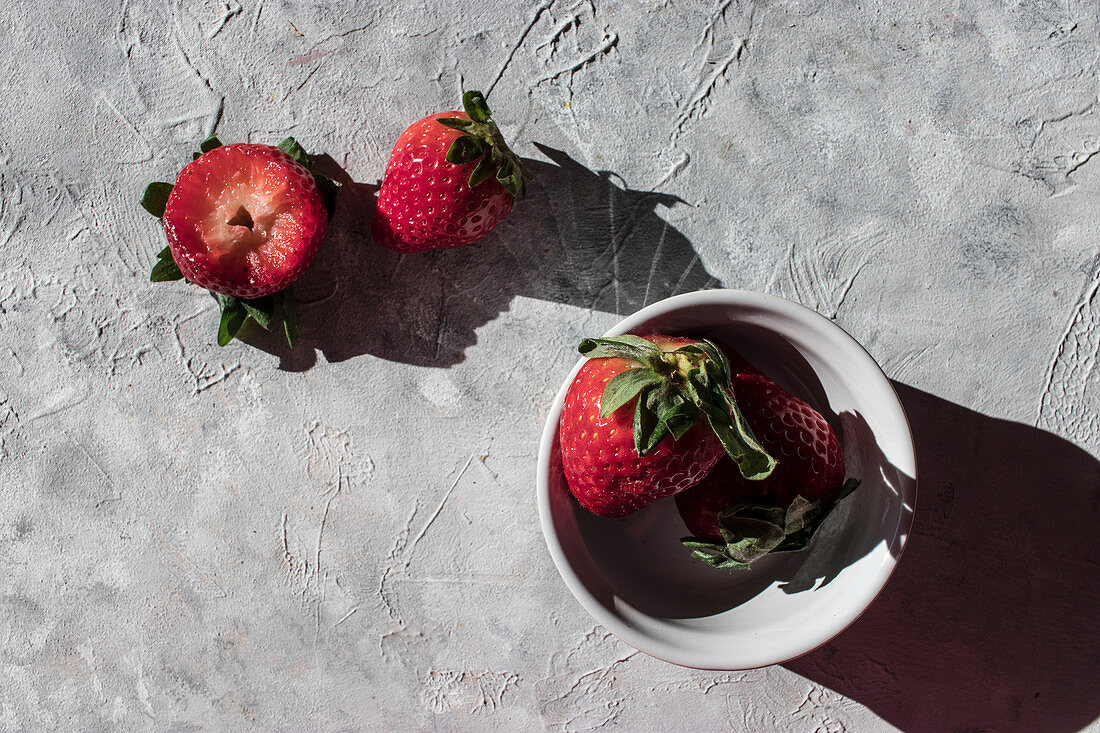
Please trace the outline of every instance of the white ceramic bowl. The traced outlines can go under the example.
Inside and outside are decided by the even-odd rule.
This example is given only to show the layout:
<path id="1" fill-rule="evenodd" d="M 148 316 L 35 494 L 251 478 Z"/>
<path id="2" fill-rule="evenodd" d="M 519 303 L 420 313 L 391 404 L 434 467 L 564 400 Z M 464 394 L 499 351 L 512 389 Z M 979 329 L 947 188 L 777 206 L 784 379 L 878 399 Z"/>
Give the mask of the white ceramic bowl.
<path id="1" fill-rule="evenodd" d="M 749 570 L 718 571 L 691 557 L 678 540 L 688 534 L 672 499 L 665 499 L 625 518 L 598 518 L 580 507 L 568 491 L 559 457 L 558 424 L 564 396 L 583 360 L 570 373 L 555 398 L 542 437 L 538 468 L 538 503 L 544 535 L 555 564 L 570 591 L 599 623 L 636 649 L 672 663 L 706 669 L 747 669 L 783 662 L 813 650 L 842 631 L 870 605 L 895 568 L 911 526 L 916 494 L 915 454 L 907 419 L 889 380 L 868 353 L 839 326 L 808 308 L 774 296 L 735 290 L 708 290 L 673 297 L 648 306 L 622 321 L 605 335 L 664 333 L 716 338 L 729 344 L 782 387 L 808 401 L 832 423 L 844 447 L 847 475 L 862 479 L 861 487 L 832 512 L 807 551 L 762 558 Z"/>

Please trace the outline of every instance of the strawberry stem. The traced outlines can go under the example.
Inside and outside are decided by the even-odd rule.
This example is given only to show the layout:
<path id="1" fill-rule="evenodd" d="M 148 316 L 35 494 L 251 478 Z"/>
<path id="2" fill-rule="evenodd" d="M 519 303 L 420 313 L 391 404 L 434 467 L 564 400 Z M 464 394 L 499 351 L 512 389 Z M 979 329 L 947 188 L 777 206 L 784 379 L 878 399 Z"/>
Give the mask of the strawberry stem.
<path id="1" fill-rule="evenodd" d="M 610 338 L 583 339 L 577 350 L 588 358 L 617 357 L 631 359 L 640 365 L 618 374 L 608 381 L 601 398 L 601 415 L 606 417 L 636 398 L 633 431 L 635 449 L 639 456 L 645 456 L 670 435 L 676 441 L 703 418 L 746 478 L 753 480 L 765 479 L 775 467 L 776 461 L 758 442 L 738 408 L 730 386 L 730 366 L 723 352 L 710 341 L 704 340 L 667 352 L 642 337 L 629 334 Z"/>
<path id="2" fill-rule="evenodd" d="M 699 537 L 683 537 L 680 542 L 691 551 L 694 557 L 716 568 L 723 569 L 746 569 L 759 558 L 769 554 L 801 551 L 807 547 L 818 530 L 837 505 L 860 485 L 859 479 L 849 478 L 835 499 L 827 505 L 798 496 L 786 507 L 761 503 L 739 503 L 728 507 L 719 514 L 718 523 L 722 539 L 718 541 Z"/>
<path id="3" fill-rule="evenodd" d="M 470 174 L 467 184 L 472 188 L 493 177 L 515 198 L 525 196 L 526 182 L 531 176 L 522 165 L 520 158 L 509 148 L 496 124 L 492 121 L 491 112 L 482 92 L 470 90 L 463 94 L 463 107 L 469 119 L 453 118 L 440 118 L 436 120 L 441 125 L 458 131 L 462 134 L 454 140 L 446 155 L 446 160 L 452 164 L 461 165 L 479 161 Z"/>

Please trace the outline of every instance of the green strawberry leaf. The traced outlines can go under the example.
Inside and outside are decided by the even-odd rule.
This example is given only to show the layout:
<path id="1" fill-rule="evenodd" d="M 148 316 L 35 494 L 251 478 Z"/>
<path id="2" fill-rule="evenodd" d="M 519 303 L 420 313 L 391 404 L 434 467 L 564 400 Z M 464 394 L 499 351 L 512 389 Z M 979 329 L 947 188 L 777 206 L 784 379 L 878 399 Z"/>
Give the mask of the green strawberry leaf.
<path id="1" fill-rule="evenodd" d="M 582 340 L 578 347 L 578 352 L 589 358 L 622 357 L 645 363 L 649 355 L 659 354 L 661 350 L 651 342 L 638 336 L 629 334 L 621 336 L 602 338 L 587 338 Z"/>
<path id="2" fill-rule="evenodd" d="M 463 108 L 472 121 L 479 123 L 486 123 L 490 121 L 491 113 L 484 96 L 480 91 L 475 91 L 471 90 L 464 93 L 462 98 Z"/>
<path id="3" fill-rule="evenodd" d="M 514 174 L 502 178 L 498 170 L 497 179 L 501 184 L 514 198 L 521 197 L 523 193 L 522 178 Z"/>
<path id="4" fill-rule="evenodd" d="M 475 124 L 472 120 L 467 120 L 459 118 L 437 118 L 436 122 L 446 127 L 465 132 Z"/>
<path id="5" fill-rule="evenodd" d="M 326 176 L 314 172 L 313 176 L 323 200 L 328 218 L 330 221 L 334 214 L 338 195 L 341 188 L 342 184 Z"/>
<path id="6" fill-rule="evenodd" d="M 167 258 L 158 259 L 151 270 L 150 277 L 150 282 L 163 282 L 180 280 L 184 277 L 178 266 L 170 256 Z"/>
<path id="7" fill-rule="evenodd" d="M 661 379 L 653 370 L 645 367 L 638 367 L 625 370 L 616 375 L 607 383 L 601 396 L 600 411 L 601 417 L 608 417 L 639 394 L 643 388 L 660 383 Z"/>
<path id="8" fill-rule="evenodd" d="M 633 436 L 635 449 L 640 457 L 646 457 L 668 434 L 668 428 L 658 418 L 648 406 L 646 396 L 641 394 L 636 403 L 633 425 Z"/>
<path id="9" fill-rule="evenodd" d="M 774 469 L 776 461 L 757 441 L 726 386 L 718 384 L 711 369 L 705 368 L 691 372 L 686 384 L 689 396 L 704 416 L 729 456 L 739 467 L 744 477 L 754 481 L 766 478 Z"/>
<path id="10" fill-rule="evenodd" d="M 291 348 L 295 348 L 297 342 L 299 330 L 296 303 L 293 293 L 292 286 L 289 286 L 274 296 L 281 311 L 285 334 L 288 344 Z"/>
<path id="11" fill-rule="evenodd" d="M 240 303 L 247 313 L 264 329 L 268 331 L 275 314 L 275 298 L 270 295 L 255 299 L 240 299 Z"/>
<path id="12" fill-rule="evenodd" d="M 694 353 L 706 356 L 714 366 L 718 369 L 720 374 L 723 373 L 727 376 L 732 372 L 727 358 L 722 350 L 713 342 L 707 339 L 702 339 L 699 343 L 686 345 L 676 350 L 677 353 Z"/>
<path id="13" fill-rule="evenodd" d="M 277 147 L 307 169 L 312 169 L 312 159 L 301 145 L 292 137 L 288 137 L 280 142 Z"/>
<path id="14" fill-rule="evenodd" d="M 468 184 L 472 189 L 493 175 L 494 165 L 491 156 L 484 156 L 470 174 Z"/>
<path id="15" fill-rule="evenodd" d="M 491 114 L 483 94 L 477 91 L 466 91 L 463 96 L 463 103 L 468 119 L 453 117 L 435 118 L 436 123 L 462 133 L 451 143 L 445 159 L 452 164 L 461 165 L 479 161 L 468 177 L 468 184 L 472 189 L 492 177 L 514 198 L 524 195 L 529 172 L 524 169 L 519 158 L 507 145 L 498 128 L 491 118 Z"/>
<path id="16" fill-rule="evenodd" d="M 447 151 L 446 158 L 447 162 L 458 165 L 465 164 L 473 161 L 482 156 L 486 151 L 485 143 L 474 137 L 468 135 L 464 135 L 455 139 Z"/>
<path id="17" fill-rule="evenodd" d="M 724 510 L 719 516 L 719 528 L 726 545 L 726 555 L 738 562 L 748 564 L 770 552 L 781 544 L 786 535 L 784 525 L 784 510 L 780 507 L 774 507 L 758 505 L 740 505 Z"/>
<path id="18" fill-rule="evenodd" d="M 219 346 L 224 347 L 234 339 L 248 317 L 248 313 L 239 298 L 218 293 L 213 293 L 221 309 L 221 316 L 217 341 Z"/>
<path id="19" fill-rule="evenodd" d="M 161 182 L 153 182 L 147 186 L 140 201 L 140 205 L 147 211 L 154 216 L 162 219 L 169 196 L 174 188 L 173 184 Z"/>
<path id="20" fill-rule="evenodd" d="M 742 503 L 728 507 L 719 514 L 719 528 L 724 541 L 718 542 L 696 537 L 683 537 L 680 542 L 692 552 L 693 556 L 715 567 L 747 567 L 758 558 L 768 554 L 795 552 L 806 549 L 818 530 L 838 504 L 855 490 L 860 482 L 855 479 L 848 479 L 832 503 L 828 507 L 799 495 L 786 507 L 757 503 Z M 730 560 L 731 564 L 723 565 L 723 560 Z"/>
<path id="21" fill-rule="evenodd" d="M 729 435 L 736 440 L 735 449 L 743 459 L 738 464 L 743 476 L 751 480 L 762 480 L 771 474 L 777 464 L 776 459 L 769 454 L 757 440 L 739 407 L 728 391 L 723 390 L 727 413 L 732 421 L 732 429 Z M 730 445 L 723 443 L 729 453 Z"/>
<path id="22" fill-rule="evenodd" d="M 200 151 L 204 154 L 223 145 L 216 135 L 212 135 L 200 143 Z"/>
<path id="23" fill-rule="evenodd" d="M 647 408 L 653 412 L 664 429 L 664 433 L 673 435 L 674 442 L 684 435 L 699 420 L 699 412 L 693 405 L 689 404 L 675 387 L 670 382 L 662 380 L 660 384 L 649 390 L 646 395 Z"/>
<path id="24" fill-rule="evenodd" d="M 685 401 L 661 415 L 659 419 L 666 425 L 673 437 L 674 441 L 680 440 L 687 432 L 699 422 L 700 414 L 695 406 Z"/>
<path id="25" fill-rule="evenodd" d="M 683 399 L 673 385 L 666 380 L 662 380 L 658 386 L 647 392 L 647 406 L 659 419 L 683 403 Z"/>
<path id="26" fill-rule="evenodd" d="M 655 375 L 655 379 L 632 375 L 622 378 L 624 384 L 636 388 L 621 395 L 615 390 L 616 399 L 607 401 L 608 415 L 635 395 L 645 394 L 645 403 L 635 409 L 635 446 L 640 455 L 646 455 L 669 433 L 677 441 L 704 417 L 727 453 L 740 467 L 747 478 L 762 479 L 770 474 L 777 462 L 759 444 L 734 402 L 729 382 L 728 361 L 716 345 L 709 341 L 688 345 L 667 354 L 646 338 L 630 334 L 615 337 L 583 339 L 578 347 L 580 353 L 589 358 L 621 357 L 637 361 Z"/>

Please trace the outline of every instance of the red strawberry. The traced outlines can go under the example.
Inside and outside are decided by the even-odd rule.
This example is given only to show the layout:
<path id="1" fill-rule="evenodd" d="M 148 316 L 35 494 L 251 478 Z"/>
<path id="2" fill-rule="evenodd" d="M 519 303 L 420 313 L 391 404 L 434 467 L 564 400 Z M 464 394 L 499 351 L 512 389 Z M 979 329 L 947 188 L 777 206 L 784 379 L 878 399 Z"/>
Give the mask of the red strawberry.
<path id="1" fill-rule="evenodd" d="M 211 150 L 183 168 L 168 199 L 162 219 L 174 261 L 188 280 L 210 291 L 252 300 L 279 291 L 300 277 L 312 261 L 328 225 L 324 203 L 310 171 L 275 146 L 234 143 Z"/>
<path id="2" fill-rule="evenodd" d="M 754 559 L 769 552 L 802 549 L 836 502 L 856 487 L 857 482 L 845 482 L 843 454 L 837 436 L 823 416 L 805 402 L 779 388 L 773 381 L 754 371 L 733 376 L 733 389 L 742 413 L 763 447 L 778 459 L 774 472 L 759 482 L 745 481 L 731 461 L 723 461 L 698 486 L 676 497 L 677 509 L 694 537 L 684 540 L 697 557 L 720 567 L 745 567 Z"/>
<path id="3" fill-rule="evenodd" d="M 525 175 L 519 159 L 506 145 L 480 92 L 470 91 L 463 95 L 464 111 L 452 111 L 427 116 L 409 126 L 398 139 L 387 165 L 372 223 L 373 238 L 382 246 L 404 252 L 463 246 L 478 241 L 489 233 L 511 210 L 515 197 L 524 193 Z"/>
<path id="4" fill-rule="evenodd" d="M 837 436 L 823 416 L 804 401 L 784 391 L 762 374 L 742 374 L 734 375 L 733 388 L 742 412 L 760 441 L 779 461 L 776 470 L 760 484 L 772 500 L 779 504 L 787 505 L 798 495 L 812 501 L 830 502 L 842 488 L 845 475 L 844 457 Z"/>
<path id="5" fill-rule="evenodd" d="M 150 278 L 154 281 L 185 279 L 215 294 L 223 311 L 218 343 L 225 345 L 250 317 L 266 329 L 277 316 L 283 320 L 292 347 L 297 329 L 289 286 L 306 271 L 323 239 L 338 183 L 310 172 L 311 159 L 292 137 L 275 147 L 255 144 L 222 145 L 214 136 L 202 143 L 202 152 L 178 174 L 175 184 L 153 183 L 147 189 L 141 205 L 162 220 L 169 247 L 161 252 Z"/>
<path id="6" fill-rule="evenodd" d="M 725 452 L 739 460 L 747 475 L 765 476 L 775 463 L 742 426 L 730 393 L 728 369 L 724 358 L 711 342 L 664 336 L 627 336 L 582 341 L 579 351 L 591 359 L 582 366 L 566 394 L 558 429 L 563 465 L 569 488 L 581 506 L 598 515 L 613 517 L 627 515 L 659 499 L 684 491 L 702 480 Z"/>

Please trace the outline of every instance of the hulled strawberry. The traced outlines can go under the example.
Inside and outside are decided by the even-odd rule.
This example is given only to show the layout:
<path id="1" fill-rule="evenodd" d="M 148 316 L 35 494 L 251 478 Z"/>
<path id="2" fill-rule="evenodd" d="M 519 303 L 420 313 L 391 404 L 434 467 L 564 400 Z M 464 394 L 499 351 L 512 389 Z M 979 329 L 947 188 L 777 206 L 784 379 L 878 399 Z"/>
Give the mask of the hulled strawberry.
<path id="1" fill-rule="evenodd" d="M 480 91 L 468 91 L 463 96 L 464 111 L 453 111 L 429 115 L 412 124 L 402 133 L 394 147 L 385 172 L 371 226 L 374 239 L 380 245 L 403 252 L 413 252 L 471 244 L 486 236 L 511 210 L 515 197 L 524 194 L 526 176 L 519 159 L 507 146 Z"/>
<path id="2" fill-rule="evenodd" d="M 748 478 L 761 479 L 769 475 L 776 462 L 762 449 L 742 419 L 730 389 L 729 367 L 725 357 L 712 342 L 677 337 L 628 335 L 610 338 L 584 339 L 578 350 L 588 358 L 567 390 L 559 423 L 559 439 L 567 485 L 582 507 L 600 516 L 615 517 L 627 515 L 657 500 L 684 491 L 701 481 L 724 454 L 729 456 Z"/>
<path id="3" fill-rule="evenodd" d="M 762 444 L 778 461 L 774 471 L 760 482 L 745 481 L 731 462 L 722 462 L 700 484 L 675 498 L 677 507 L 692 536 L 683 540 L 695 556 L 717 567 L 742 568 L 766 553 L 803 550 L 831 509 L 859 484 L 854 479 L 846 482 L 843 455 L 838 438 L 824 417 L 807 403 L 781 389 L 768 378 L 754 371 L 735 374 L 731 383 L 744 418 Z"/>
<path id="4" fill-rule="evenodd" d="M 295 309 L 290 285 L 307 270 L 323 238 L 339 184 L 311 172 L 312 159 L 292 137 L 277 146 L 250 144 L 222 145 L 215 136 L 203 142 L 191 163 L 185 166 L 173 184 L 150 183 L 141 202 L 144 208 L 161 219 L 169 245 L 161 252 L 149 278 L 154 282 L 184 279 L 213 293 L 222 310 L 218 344 L 227 344 L 250 318 L 266 329 L 281 319 L 289 343 L 294 346 L 297 330 Z"/>

